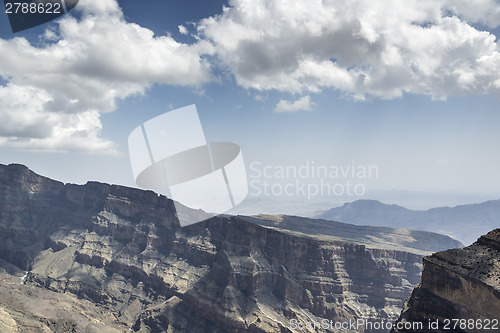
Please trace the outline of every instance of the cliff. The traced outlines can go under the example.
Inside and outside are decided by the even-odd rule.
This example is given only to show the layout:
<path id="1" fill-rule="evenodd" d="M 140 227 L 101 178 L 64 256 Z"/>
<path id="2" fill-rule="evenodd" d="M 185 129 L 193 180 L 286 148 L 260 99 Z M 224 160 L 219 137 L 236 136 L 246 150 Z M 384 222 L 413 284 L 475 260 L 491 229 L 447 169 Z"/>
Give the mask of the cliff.
<path id="1" fill-rule="evenodd" d="M 413 291 L 411 298 L 406 302 L 394 332 L 496 332 L 500 331 L 500 229 L 496 229 L 481 237 L 472 245 L 462 249 L 457 249 L 440 252 L 424 258 L 423 263 L 424 267 L 421 284 Z M 422 328 L 415 329 L 419 323 L 422 323 Z M 405 326 L 409 328 L 413 325 L 412 329 L 404 329 Z"/>
<path id="2" fill-rule="evenodd" d="M 402 250 L 365 245 L 356 241 L 316 237 L 287 232 L 249 222 L 241 217 L 214 217 L 196 225 L 180 228 L 172 201 L 153 192 L 93 182 L 82 185 L 64 184 L 38 175 L 21 165 L 0 166 L 0 273 L 3 282 L 0 288 L 0 321 L 6 331 L 27 330 L 31 332 L 125 332 L 130 330 L 141 332 L 311 332 L 319 330 L 311 328 L 299 329 L 301 325 L 329 320 L 333 323 L 356 319 L 395 320 L 405 299 L 420 279 L 422 250 Z M 205 214 L 186 208 L 181 214 Z M 327 327 L 319 331 L 335 331 Z"/>

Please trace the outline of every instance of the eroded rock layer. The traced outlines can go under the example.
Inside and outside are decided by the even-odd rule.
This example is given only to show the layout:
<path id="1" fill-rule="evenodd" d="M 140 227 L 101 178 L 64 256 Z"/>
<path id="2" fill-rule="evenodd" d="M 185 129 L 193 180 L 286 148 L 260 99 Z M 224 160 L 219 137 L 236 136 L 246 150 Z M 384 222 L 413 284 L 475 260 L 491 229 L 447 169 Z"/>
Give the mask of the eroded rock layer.
<path id="1" fill-rule="evenodd" d="M 401 329 L 394 329 L 394 332 L 500 332 L 500 229 L 496 229 L 481 237 L 472 245 L 462 249 L 455 249 L 437 253 L 425 258 L 421 284 L 414 290 L 411 297 L 406 303 L 398 322 Z"/>
<path id="2" fill-rule="evenodd" d="M 153 192 L 92 182 L 82 185 L 65 184 L 42 177 L 19 165 L 0 166 L 0 257 L 6 269 L 0 273 L 10 276 L 9 288 L 0 288 L 0 318 L 4 328 L 43 332 L 52 327 L 63 327 L 60 331 L 91 332 L 111 331 L 168 332 L 310 332 L 319 330 L 307 327 L 307 323 L 318 323 L 325 319 L 332 323 L 360 318 L 395 320 L 404 301 L 420 278 L 422 254 L 415 252 L 365 246 L 352 241 L 317 239 L 264 227 L 237 217 L 214 217 L 196 225 L 180 228 L 172 201 Z M 48 304 L 42 312 L 37 307 L 38 299 Z M 58 301 L 67 305 L 60 311 L 53 310 Z M 205 214 L 188 208 L 182 214 Z M 334 331 L 333 326 L 326 326 L 319 331 Z M 1 296 L 9 290 L 16 291 L 8 297 Z"/>

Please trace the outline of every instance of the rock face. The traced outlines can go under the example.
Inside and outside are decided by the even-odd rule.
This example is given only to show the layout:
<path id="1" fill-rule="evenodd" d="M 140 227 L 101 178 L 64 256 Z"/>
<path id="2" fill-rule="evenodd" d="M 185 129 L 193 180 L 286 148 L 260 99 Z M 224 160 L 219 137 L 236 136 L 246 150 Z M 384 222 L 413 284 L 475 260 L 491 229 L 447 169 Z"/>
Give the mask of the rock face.
<path id="1" fill-rule="evenodd" d="M 192 226 L 180 228 L 172 201 L 153 192 L 92 182 L 82 185 L 65 184 L 42 177 L 20 165 L 0 166 L 0 263 L 3 286 L 0 290 L 0 327 L 13 330 L 71 332 L 200 332 L 312 332 L 319 330 L 302 326 L 307 323 L 318 323 L 325 319 L 340 323 L 357 318 L 395 320 L 404 301 L 420 278 L 422 255 L 417 251 L 370 247 L 351 241 L 311 237 L 282 231 L 252 223 L 238 217 L 216 217 Z M 186 208 L 183 214 L 205 214 Z M 319 329 L 324 332 L 335 331 L 329 326 Z"/>
<path id="2" fill-rule="evenodd" d="M 421 284 L 414 290 L 411 297 L 405 304 L 403 311 L 393 332 L 500 332 L 500 229 L 496 229 L 481 237 L 472 245 L 462 249 L 449 250 L 431 255 L 423 260 L 424 267 Z M 422 329 L 414 329 L 422 322 Z M 404 327 L 410 327 L 414 325 L 412 329 L 404 329 Z"/>

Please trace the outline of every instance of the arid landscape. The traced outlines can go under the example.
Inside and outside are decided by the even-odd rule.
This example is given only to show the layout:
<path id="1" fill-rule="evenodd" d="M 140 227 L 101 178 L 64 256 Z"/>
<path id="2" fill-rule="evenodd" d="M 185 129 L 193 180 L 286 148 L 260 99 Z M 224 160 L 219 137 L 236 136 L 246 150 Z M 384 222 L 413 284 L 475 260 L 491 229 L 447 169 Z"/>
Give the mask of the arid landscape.
<path id="1" fill-rule="evenodd" d="M 103 332 L 186 333 L 500 333 L 500 128 L 500 0 L 417 0 L 209 0 L 4 0 L 0 16 L 0 333 L 99 333 Z"/>
<path id="2" fill-rule="evenodd" d="M 184 228 L 179 227 L 172 201 L 153 192 L 92 182 L 82 185 L 64 184 L 38 175 L 21 165 L 1 166 L 0 171 L 0 225 L 2 238 L 0 249 L 3 282 L 0 288 L 0 315 L 3 332 L 235 332 L 336 332 L 335 327 L 307 327 L 307 323 L 344 323 L 358 320 L 394 322 L 399 316 L 404 303 L 421 279 L 422 259 L 434 252 L 461 246 L 460 242 L 436 233 L 376 227 L 364 227 L 328 221 L 288 216 L 221 216 Z M 477 289 L 487 284 L 493 301 L 498 303 L 498 233 L 492 233 L 466 253 L 472 254 L 481 245 L 488 278 L 475 276 Z M 451 268 L 445 270 L 439 261 L 448 256 L 438 254 L 424 259 L 424 275 L 433 287 L 445 285 L 451 280 L 442 276 L 452 270 L 464 275 L 453 265 L 462 265 L 462 252 L 450 252 L 454 259 L 446 259 Z M 418 309 L 418 316 L 426 316 L 411 298 L 404 309 Z M 381 331 L 358 326 L 353 332 Z M 474 257 L 470 254 L 463 262 L 473 266 Z M 187 209 L 184 213 L 197 214 L 202 212 Z M 401 318 L 411 319 L 406 310 Z M 455 302 L 464 306 L 459 297 Z M 465 310 L 456 315 L 467 315 Z M 475 315 L 482 315 L 480 308 Z"/>

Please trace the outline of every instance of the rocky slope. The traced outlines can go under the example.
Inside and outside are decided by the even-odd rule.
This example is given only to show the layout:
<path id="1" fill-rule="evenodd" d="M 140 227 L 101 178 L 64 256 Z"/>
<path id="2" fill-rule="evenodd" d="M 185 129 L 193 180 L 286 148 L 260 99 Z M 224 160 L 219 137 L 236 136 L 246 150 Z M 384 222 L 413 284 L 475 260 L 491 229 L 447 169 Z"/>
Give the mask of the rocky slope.
<path id="1" fill-rule="evenodd" d="M 39 287 L 25 281 L 26 273 L 18 268 L 0 260 L 0 332 L 80 332 L 113 333 L 126 331 L 126 326 L 120 324 L 116 321 L 114 313 L 102 307 L 96 306 L 92 301 L 77 297 L 71 293 L 55 292 Z"/>
<path id="2" fill-rule="evenodd" d="M 180 229 L 172 201 L 153 192 L 92 182 L 82 185 L 65 184 L 42 177 L 20 165 L 0 166 L 0 268 L 2 282 L 0 290 L 0 319 L 2 331 L 61 332 L 197 332 L 307 332 L 315 329 L 298 330 L 291 323 L 313 323 L 326 319 L 342 323 L 350 319 L 396 319 L 403 302 L 420 279 L 422 250 L 405 250 L 364 245 L 353 240 L 313 237 L 262 226 L 238 217 L 215 217 L 195 225 Z M 186 208 L 181 214 L 205 214 Z M 325 328 L 320 331 L 335 331 Z"/>
<path id="3" fill-rule="evenodd" d="M 471 246 L 461 249 L 450 250 L 437 253 L 425 258 L 421 284 L 414 290 L 411 297 L 405 304 L 403 311 L 393 332 L 500 332 L 500 229 L 496 229 L 481 237 Z M 421 322 L 422 328 L 415 330 Z"/>
<path id="4" fill-rule="evenodd" d="M 326 220 L 284 215 L 268 215 L 262 214 L 255 216 L 239 216 L 240 219 L 282 231 L 304 236 L 308 236 L 324 240 L 337 240 L 350 241 L 364 245 L 368 248 L 402 250 L 414 253 L 427 254 L 452 248 L 463 247 L 463 244 L 449 237 L 431 232 L 383 227 L 358 226 L 349 224 Z"/>

